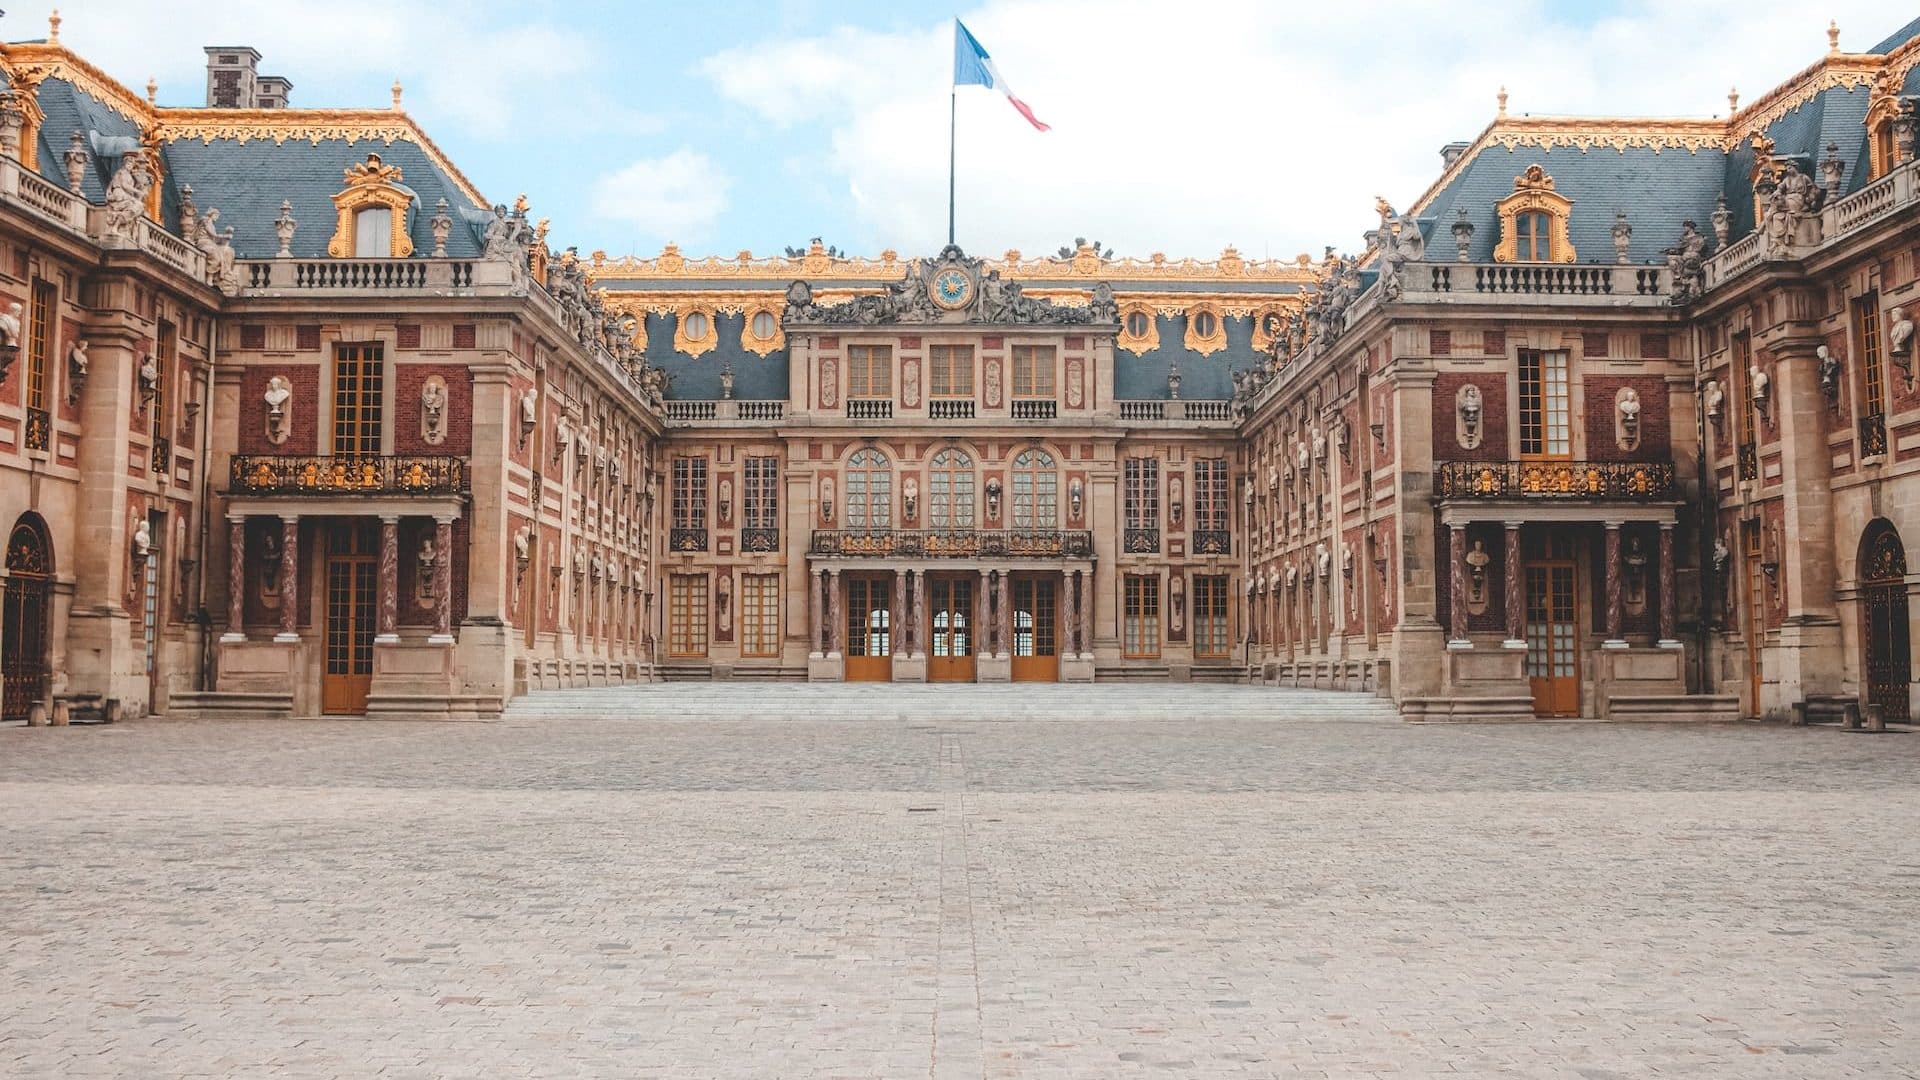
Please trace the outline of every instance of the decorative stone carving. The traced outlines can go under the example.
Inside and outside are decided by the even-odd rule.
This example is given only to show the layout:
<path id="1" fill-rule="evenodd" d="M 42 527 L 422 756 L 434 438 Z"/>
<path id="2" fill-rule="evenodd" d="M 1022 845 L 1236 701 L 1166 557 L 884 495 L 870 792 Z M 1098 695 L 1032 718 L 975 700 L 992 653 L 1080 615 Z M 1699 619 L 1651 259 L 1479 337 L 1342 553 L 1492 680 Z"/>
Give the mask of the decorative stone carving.
<path id="1" fill-rule="evenodd" d="M 1633 230 L 1624 210 L 1617 210 L 1612 232 L 1617 264 L 1628 264 L 1630 260 L 1629 251 Z"/>
<path id="2" fill-rule="evenodd" d="M 1731 559 L 1731 531 L 1723 531 L 1721 535 L 1716 538 L 1712 551 L 1712 561 L 1714 570 L 1717 575 L 1724 574 Z"/>
<path id="3" fill-rule="evenodd" d="M 985 485 L 987 517 L 989 521 L 998 521 L 1000 517 L 1001 503 L 1003 491 L 1003 486 L 999 477 L 993 477 L 988 479 Z"/>
<path id="4" fill-rule="evenodd" d="M 1067 406 L 1073 409 L 1080 409 L 1084 403 L 1083 364 L 1079 359 L 1069 359 L 1065 367 L 1065 391 Z"/>
<path id="5" fill-rule="evenodd" d="M 557 463 L 563 459 L 567 451 L 573 444 L 574 434 L 571 418 L 565 414 L 561 414 L 555 428 L 552 455 L 552 462 Z"/>
<path id="6" fill-rule="evenodd" d="M 1615 401 L 1616 423 L 1616 442 L 1620 449 L 1630 451 L 1638 448 L 1640 440 L 1640 424 L 1642 404 L 1637 390 L 1630 386 L 1621 388 L 1616 394 Z"/>
<path id="7" fill-rule="evenodd" d="M 820 364 L 820 401 L 822 408 L 830 410 L 838 406 L 838 365 L 834 357 L 824 357 Z"/>
<path id="8" fill-rule="evenodd" d="M 68 367 L 67 398 L 69 404 L 78 403 L 89 375 L 90 361 L 88 354 L 89 343 L 85 338 L 75 339 L 70 347 L 67 358 Z M 0 379 L 4 379 L 4 375 L 0 375 Z"/>
<path id="9" fill-rule="evenodd" d="M 434 374 L 423 381 L 420 393 L 421 419 L 421 436 L 428 445 L 441 445 L 446 439 L 445 412 L 448 400 L 448 389 L 444 378 Z"/>
<path id="10" fill-rule="evenodd" d="M 1845 173 L 1845 165 L 1838 153 L 1839 149 L 1837 142 L 1829 142 L 1826 148 L 1826 155 L 1820 163 L 1822 185 L 1824 189 L 1824 200 L 1829 202 L 1841 196 L 1841 187 Z"/>
<path id="11" fill-rule="evenodd" d="M 1818 371 L 1821 387 L 1830 404 L 1837 402 L 1842 369 L 1840 361 L 1834 357 L 1828 345 L 1822 344 L 1816 347 L 1816 355 L 1819 364 Z"/>
<path id="12" fill-rule="evenodd" d="M 1185 575 L 1177 572 L 1172 574 L 1169 586 L 1170 599 L 1169 612 L 1169 628 L 1171 633 L 1176 636 L 1184 634 L 1185 585 Z"/>
<path id="13" fill-rule="evenodd" d="M 910 523 L 917 520 L 917 514 L 919 491 L 917 477 L 910 475 L 904 479 L 902 486 L 903 512 L 904 520 Z"/>
<path id="14" fill-rule="evenodd" d="M 1491 561 L 1491 555 L 1486 551 L 1484 540 L 1476 538 L 1472 542 L 1471 548 L 1464 556 L 1468 574 L 1466 599 L 1469 611 L 1474 614 L 1482 614 L 1487 610 L 1489 595 L 1487 569 Z"/>
<path id="15" fill-rule="evenodd" d="M 150 354 L 142 356 L 135 373 L 142 411 L 149 409 L 157 396 L 161 374 L 154 357 Z"/>
<path id="16" fill-rule="evenodd" d="M 121 246 L 131 246 L 137 242 L 138 223 L 145 215 L 147 198 L 154 182 L 154 174 L 145 150 L 128 153 L 108 185 L 104 196 L 103 239 Z"/>
<path id="17" fill-rule="evenodd" d="M 533 227 L 527 221 L 525 212 L 518 205 L 510 214 L 505 204 L 498 204 L 487 218 L 482 247 L 482 260 L 508 268 L 511 290 L 516 293 L 524 292 L 531 278 L 530 262 L 534 233 Z"/>
<path id="18" fill-rule="evenodd" d="M 1751 390 L 1750 395 L 1754 402 L 1764 404 L 1770 399 L 1770 377 L 1766 370 L 1757 363 L 1749 367 L 1749 378 Z"/>
<path id="19" fill-rule="evenodd" d="M 1920 99 L 1911 96 L 1901 98 L 1890 124 L 1897 161 L 1904 162 L 1913 160 L 1915 153 L 1916 131 L 1920 131 L 1920 111 L 1916 111 L 1920 103 Z"/>
<path id="20" fill-rule="evenodd" d="M 432 258 L 447 258 L 446 242 L 451 233 L 453 221 L 448 212 L 448 201 L 442 196 L 436 203 L 436 211 L 429 223 L 434 242 Z"/>
<path id="21" fill-rule="evenodd" d="M 1646 572 L 1649 560 L 1639 535 L 1630 533 L 1626 538 L 1626 549 L 1622 558 L 1624 569 L 1624 604 L 1630 613 L 1638 614 L 1645 611 L 1647 604 Z"/>
<path id="22" fill-rule="evenodd" d="M 1182 376 L 1177 361 L 1170 361 L 1167 377 L 1167 383 L 1170 400 L 1179 400 L 1179 392 L 1182 381 Z"/>
<path id="23" fill-rule="evenodd" d="M 715 593 L 715 605 L 718 628 L 724 634 L 730 634 L 732 629 L 731 618 L 731 589 L 732 573 L 723 572 L 718 575 Z"/>
<path id="24" fill-rule="evenodd" d="M 1313 456 L 1316 461 L 1325 463 L 1327 459 L 1327 439 L 1325 431 L 1316 426 L 1312 431 L 1311 439 Z"/>
<path id="25" fill-rule="evenodd" d="M 904 360 L 901 366 L 901 391 L 902 405 L 909 409 L 918 408 L 920 401 L 921 382 L 920 375 L 920 363 L 916 360 Z"/>
<path id="26" fill-rule="evenodd" d="M 985 271 L 982 259 L 967 257 L 958 246 L 949 244 L 935 258 L 910 262 L 903 280 L 888 284 L 884 292 L 857 296 L 838 304 L 818 304 L 808 283 L 797 280 L 788 287 L 784 321 L 790 324 L 838 324 L 867 325 L 954 322 L 1027 325 L 1075 325 L 1116 322 L 1117 309 L 1109 287 L 1104 294 L 1096 287 L 1092 303 L 1086 306 L 1057 305 L 1049 300 L 1024 296 L 1020 283 L 1003 280 L 997 271 Z"/>
<path id="27" fill-rule="evenodd" d="M 4 382 L 21 349 L 23 338 L 23 304 L 12 301 L 0 315 L 0 382 Z"/>
<path id="28" fill-rule="evenodd" d="M 291 247 L 298 223 L 293 216 L 290 200 L 283 200 L 279 215 L 274 222 L 274 226 L 279 245 L 276 257 L 287 258 L 292 256 Z"/>
<path id="29" fill-rule="evenodd" d="M 136 562 L 143 564 L 153 555 L 153 541 L 150 524 L 147 518 L 143 516 L 138 518 L 131 535 L 130 542 L 133 556 Z"/>
<path id="30" fill-rule="evenodd" d="M 1709 378 L 1701 389 L 1701 402 L 1706 416 L 1718 430 L 1721 424 L 1723 415 L 1725 392 L 1718 380 Z"/>
<path id="31" fill-rule="evenodd" d="M 435 577 L 438 567 L 438 556 L 433 539 L 429 536 L 423 538 L 416 556 L 416 602 L 418 606 L 425 607 L 431 606 L 435 593 Z"/>
<path id="32" fill-rule="evenodd" d="M 1476 225 L 1469 219 L 1469 211 L 1465 208 L 1460 208 L 1455 221 L 1450 228 L 1456 244 L 1457 252 L 1457 261 L 1464 263 L 1470 261 L 1469 251 Z"/>
<path id="33" fill-rule="evenodd" d="M 69 146 L 63 157 L 70 192 L 80 194 L 90 156 L 85 135 L 82 131 L 74 130 L 71 136 Z"/>
<path id="34" fill-rule="evenodd" d="M 1176 529 L 1182 526 L 1184 518 L 1184 483 L 1183 474 L 1176 472 L 1169 476 L 1168 484 L 1169 514 L 1170 524 Z"/>
<path id="35" fill-rule="evenodd" d="M 732 522 L 733 490 L 732 478 L 722 477 L 717 485 L 716 514 L 720 524 L 727 525 Z"/>
<path id="36" fill-rule="evenodd" d="M 983 383 L 985 404 L 987 408 L 998 408 L 1001 402 L 1002 392 L 1001 364 L 998 358 L 986 360 L 984 367 Z"/>
<path id="37" fill-rule="evenodd" d="M 1895 306 L 1889 310 L 1887 318 L 1888 325 L 1887 340 L 1889 354 L 1894 357 L 1911 382 L 1912 376 L 1912 356 L 1915 325 L 1903 306 Z"/>
<path id="38" fill-rule="evenodd" d="M 1730 235 L 1732 215 L 1723 192 L 1716 198 L 1716 207 L 1710 216 L 1710 222 L 1714 233 L 1717 246 L 1723 248 L 1727 245 Z"/>
<path id="39" fill-rule="evenodd" d="M 529 388 L 520 395 L 519 406 L 519 447 L 524 450 L 528 440 L 538 421 L 539 395 L 537 388 Z"/>
<path id="40" fill-rule="evenodd" d="M 1664 251 L 1671 280 L 1669 302 L 1676 307 L 1691 303 L 1705 293 L 1704 253 L 1705 238 L 1699 234 L 1695 224 L 1691 219 L 1683 221 L 1681 238 L 1678 243 Z"/>
<path id="41" fill-rule="evenodd" d="M 269 381 L 262 398 L 267 407 L 265 420 L 267 437 L 270 443 L 277 445 L 284 443 L 290 434 L 292 388 L 285 376 L 275 375 Z"/>
<path id="42" fill-rule="evenodd" d="M 1330 553 L 1326 543 L 1316 543 L 1314 557 L 1317 576 L 1322 580 L 1328 579 L 1330 575 Z"/>
<path id="43" fill-rule="evenodd" d="M 834 518 L 835 501 L 834 496 L 835 490 L 833 477 L 829 475 L 821 477 L 819 510 L 820 518 L 824 524 L 831 524 Z"/>
<path id="44" fill-rule="evenodd" d="M 1483 441 L 1482 425 L 1484 408 L 1483 394 L 1475 383 L 1466 383 L 1456 394 L 1456 412 L 1458 420 L 1456 438 L 1460 447 L 1465 450 L 1476 450 Z"/>
<path id="45" fill-rule="evenodd" d="M 1294 563 L 1290 562 L 1285 566 L 1284 577 L 1286 587 L 1290 589 L 1296 587 L 1297 582 L 1298 568 Z"/>
<path id="46" fill-rule="evenodd" d="M 1083 507 L 1084 493 L 1084 481 L 1077 476 L 1070 480 L 1068 486 L 1069 508 L 1069 516 L 1071 520 L 1077 521 L 1081 519 Z M 1250 487 L 1247 495 L 1252 496 Z"/>

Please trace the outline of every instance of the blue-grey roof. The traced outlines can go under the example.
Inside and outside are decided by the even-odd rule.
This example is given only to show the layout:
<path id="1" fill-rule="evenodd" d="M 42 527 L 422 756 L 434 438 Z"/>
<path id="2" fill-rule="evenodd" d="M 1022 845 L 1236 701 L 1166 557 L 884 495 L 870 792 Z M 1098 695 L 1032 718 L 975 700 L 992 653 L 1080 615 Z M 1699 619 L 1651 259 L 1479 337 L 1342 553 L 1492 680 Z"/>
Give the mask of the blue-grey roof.
<path id="1" fill-rule="evenodd" d="M 1252 347 L 1254 320 L 1248 316 L 1227 316 L 1221 320 L 1227 347 L 1208 355 L 1202 355 L 1184 345 L 1188 315 L 1155 315 L 1159 346 L 1139 355 L 1115 348 L 1114 396 L 1120 400 L 1164 400 L 1170 397 L 1167 379 L 1173 363 L 1178 363 L 1181 376 L 1180 398 L 1196 400 L 1225 400 L 1232 397 L 1232 371 L 1260 366 L 1266 356 Z"/>
<path id="2" fill-rule="evenodd" d="M 102 147 L 117 150 L 130 139 L 136 146 L 140 137 L 139 126 L 74 85 L 54 76 L 41 81 L 36 98 L 45 116 L 38 133 L 38 173 L 64 189 L 68 183 L 65 160 L 75 130 L 89 138 L 89 164 L 82 182 L 82 194 L 95 203 L 103 201 L 106 184 L 119 163 L 119 152 L 107 157 L 98 151 Z"/>
<path id="3" fill-rule="evenodd" d="M 735 376 L 734 396 L 739 399 L 756 400 L 787 399 L 789 391 L 788 354 L 783 347 L 763 357 L 742 347 L 741 338 L 745 323 L 744 313 L 719 313 L 712 320 L 716 336 L 714 347 L 697 358 L 674 351 L 675 315 L 649 312 L 645 317 L 645 353 L 648 364 L 669 373 L 668 398 L 688 400 L 712 400 L 720 398 L 720 375 L 724 367 L 730 367 Z"/>
<path id="4" fill-rule="evenodd" d="M 1916 18 L 1867 51 L 1876 54 L 1886 54 L 1892 52 L 1895 48 L 1920 35 L 1920 18 Z"/>

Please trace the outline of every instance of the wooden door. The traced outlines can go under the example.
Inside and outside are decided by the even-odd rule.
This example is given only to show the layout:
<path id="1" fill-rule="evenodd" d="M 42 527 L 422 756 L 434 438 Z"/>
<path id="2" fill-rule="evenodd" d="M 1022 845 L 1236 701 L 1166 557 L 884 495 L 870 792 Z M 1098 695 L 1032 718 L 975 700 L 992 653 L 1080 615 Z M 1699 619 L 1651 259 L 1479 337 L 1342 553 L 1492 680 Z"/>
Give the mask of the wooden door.
<path id="1" fill-rule="evenodd" d="M 933 577 L 928 580 L 931 648 L 928 659 L 928 680 L 936 682 L 970 682 L 976 679 L 975 656 L 974 589 L 972 579 Z"/>
<path id="2" fill-rule="evenodd" d="M 1526 667 L 1537 716 L 1577 716 L 1580 711 L 1580 693 L 1576 569 L 1573 561 L 1552 561 L 1525 565 L 1525 599 L 1527 646 Z"/>
<path id="3" fill-rule="evenodd" d="M 888 577 L 854 577 L 847 579 L 847 645 L 845 653 L 845 680 L 850 681 L 890 681 L 892 676 L 891 647 L 891 616 Z"/>
<path id="4" fill-rule="evenodd" d="M 1014 681 L 1058 681 L 1057 630 L 1057 579 L 1052 576 L 1016 575 L 1011 582 L 1013 637 L 1011 676 Z"/>
<path id="5" fill-rule="evenodd" d="M 378 563 L 376 534 L 369 528 L 339 526 L 330 531 L 325 574 L 325 653 L 322 680 L 322 711 L 327 714 L 365 714 L 373 667 L 373 645 L 376 632 Z M 285 589 L 282 603 L 298 603 L 295 590 Z"/>

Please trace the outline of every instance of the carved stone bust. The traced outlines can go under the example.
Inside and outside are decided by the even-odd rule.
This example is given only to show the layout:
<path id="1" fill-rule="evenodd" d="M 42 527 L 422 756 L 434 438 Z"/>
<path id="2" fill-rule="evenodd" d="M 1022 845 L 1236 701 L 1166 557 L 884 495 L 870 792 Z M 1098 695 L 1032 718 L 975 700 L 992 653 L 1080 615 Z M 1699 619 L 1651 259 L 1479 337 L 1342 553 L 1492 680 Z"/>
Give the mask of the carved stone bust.
<path id="1" fill-rule="evenodd" d="M 269 442 L 278 445 L 286 441 L 290 433 L 292 387 L 290 383 L 284 376 L 275 375 L 269 381 L 261 399 L 268 406 L 265 420 L 266 432 Z"/>

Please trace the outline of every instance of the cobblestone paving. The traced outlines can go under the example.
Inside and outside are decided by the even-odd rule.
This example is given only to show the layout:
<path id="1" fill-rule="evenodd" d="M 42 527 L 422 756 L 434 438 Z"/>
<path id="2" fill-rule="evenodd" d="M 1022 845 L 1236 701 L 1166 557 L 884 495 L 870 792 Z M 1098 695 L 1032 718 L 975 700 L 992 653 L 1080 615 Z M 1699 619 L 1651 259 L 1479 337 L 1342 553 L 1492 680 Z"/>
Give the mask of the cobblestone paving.
<path id="1" fill-rule="evenodd" d="M 1371 719 L 1309 723 L 1272 690 L 1266 719 L 940 721 L 782 718 L 778 687 L 737 721 L 630 719 L 662 699 L 609 692 L 605 719 L 513 719 L 493 725 L 148 723 L 105 729 L 0 729 L 0 1076 L 11 1077 L 1322 1077 L 1771 1078 L 1920 1076 L 1920 737 L 1756 726 L 1408 726 Z"/>

